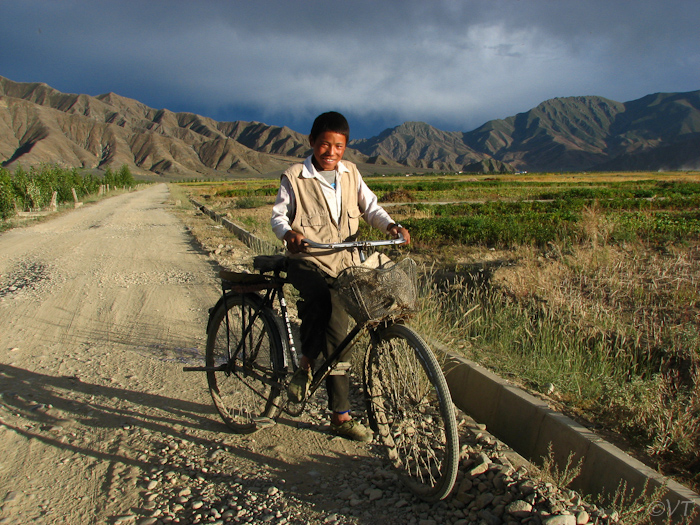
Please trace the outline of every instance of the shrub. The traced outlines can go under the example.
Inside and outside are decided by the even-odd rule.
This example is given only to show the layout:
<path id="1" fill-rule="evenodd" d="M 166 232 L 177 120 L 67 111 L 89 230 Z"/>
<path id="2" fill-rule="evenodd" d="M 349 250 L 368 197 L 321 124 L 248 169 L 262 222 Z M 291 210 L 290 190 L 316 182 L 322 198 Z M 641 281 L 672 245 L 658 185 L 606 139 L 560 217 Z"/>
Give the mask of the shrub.
<path id="1" fill-rule="evenodd" d="M 5 220 L 15 215 L 15 201 L 12 180 L 9 171 L 4 168 L 0 168 L 0 219 Z"/>
<path id="2" fill-rule="evenodd" d="M 107 184 L 113 187 L 132 187 L 135 185 L 135 181 L 128 166 L 123 164 L 116 173 L 112 171 L 111 167 L 108 166 L 103 177 L 103 184 Z"/>
<path id="3" fill-rule="evenodd" d="M 12 177 L 12 184 L 15 202 L 20 209 L 24 210 L 27 206 L 27 186 L 29 183 L 29 178 L 27 173 L 20 165 L 15 171 Z"/>
<path id="4" fill-rule="evenodd" d="M 402 188 L 394 190 L 384 193 L 379 200 L 381 202 L 389 202 L 393 203 L 400 202 L 415 202 L 416 199 L 411 192 Z"/>
<path id="5" fill-rule="evenodd" d="M 266 197 L 275 196 L 278 191 L 278 186 L 268 186 L 270 187 L 254 188 L 234 188 L 221 191 L 217 191 L 217 195 L 222 198 L 233 197 Z"/>
<path id="6" fill-rule="evenodd" d="M 265 205 L 267 203 L 262 198 L 255 196 L 244 196 L 236 198 L 235 207 L 241 209 L 251 209 L 258 208 Z"/>
<path id="7" fill-rule="evenodd" d="M 103 179 L 89 173 L 82 176 L 76 168 L 67 169 L 54 165 L 43 164 L 26 171 L 22 166 L 18 166 L 12 174 L 6 168 L 0 168 L 0 218 L 5 219 L 14 215 L 16 208 L 23 210 L 37 210 L 49 205 L 55 191 L 57 195 L 57 203 L 73 202 L 73 189 L 79 198 L 96 192 L 102 183 L 120 187 L 131 187 L 136 184 L 128 166 L 124 165 L 115 173 L 108 169 Z"/>

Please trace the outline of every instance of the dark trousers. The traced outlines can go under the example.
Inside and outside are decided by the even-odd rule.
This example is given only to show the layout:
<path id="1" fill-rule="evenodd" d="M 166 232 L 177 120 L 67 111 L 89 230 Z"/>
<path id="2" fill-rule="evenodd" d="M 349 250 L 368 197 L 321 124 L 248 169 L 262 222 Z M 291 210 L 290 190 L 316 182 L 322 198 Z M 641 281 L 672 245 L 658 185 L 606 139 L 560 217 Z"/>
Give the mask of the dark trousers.
<path id="1" fill-rule="evenodd" d="M 348 334 L 348 316 L 343 308 L 335 291 L 329 288 L 335 279 L 326 274 L 312 263 L 291 258 L 288 263 L 287 276 L 289 281 L 299 292 L 301 297 L 297 304 L 301 325 L 300 332 L 302 354 L 314 361 L 322 352 L 326 358 Z M 329 409 L 335 412 L 344 412 L 350 410 L 349 397 L 349 377 L 345 375 L 333 376 L 328 375 L 326 384 L 329 400 Z"/>

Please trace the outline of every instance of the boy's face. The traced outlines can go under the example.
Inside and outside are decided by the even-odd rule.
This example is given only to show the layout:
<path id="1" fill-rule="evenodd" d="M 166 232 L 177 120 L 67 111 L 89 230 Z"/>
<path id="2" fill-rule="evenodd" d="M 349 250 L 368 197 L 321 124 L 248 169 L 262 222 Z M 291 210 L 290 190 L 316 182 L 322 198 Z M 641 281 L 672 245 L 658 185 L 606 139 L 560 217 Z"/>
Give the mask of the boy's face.
<path id="1" fill-rule="evenodd" d="M 310 138 L 310 144 L 313 149 L 313 162 L 318 171 L 330 171 L 335 170 L 338 163 L 342 158 L 346 147 L 346 138 L 343 134 L 327 131 L 320 134 L 314 139 Z"/>

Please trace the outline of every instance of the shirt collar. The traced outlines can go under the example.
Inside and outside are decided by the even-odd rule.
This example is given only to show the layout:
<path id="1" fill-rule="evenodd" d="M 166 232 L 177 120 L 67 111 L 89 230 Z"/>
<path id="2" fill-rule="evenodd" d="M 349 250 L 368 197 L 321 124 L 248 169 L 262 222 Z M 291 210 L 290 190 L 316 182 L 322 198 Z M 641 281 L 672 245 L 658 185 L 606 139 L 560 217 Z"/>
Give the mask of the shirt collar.
<path id="1" fill-rule="evenodd" d="M 305 159 L 303 164 L 302 177 L 307 178 L 321 177 L 313 164 L 312 160 L 313 156 L 311 155 Z M 339 161 L 336 168 L 339 177 L 342 172 L 349 172 L 349 169 L 340 161 Z"/>

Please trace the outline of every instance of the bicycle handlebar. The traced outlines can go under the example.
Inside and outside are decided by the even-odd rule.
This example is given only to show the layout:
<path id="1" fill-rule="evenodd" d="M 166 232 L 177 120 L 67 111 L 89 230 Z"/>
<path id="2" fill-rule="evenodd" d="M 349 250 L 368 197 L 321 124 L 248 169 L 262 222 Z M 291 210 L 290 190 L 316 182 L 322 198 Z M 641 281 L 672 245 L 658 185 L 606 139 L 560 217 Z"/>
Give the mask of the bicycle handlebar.
<path id="1" fill-rule="evenodd" d="M 322 249 L 346 249 L 359 248 L 361 249 L 380 246 L 395 245 L 404 244 L 406 241 L 403 235 L 400 232 L 398 238 L 394 239 L 377 241 L 352 241 L 336 243 L 317 243 L 308 239 L 304 239 L 303 243 L 313 248 Z"/>

